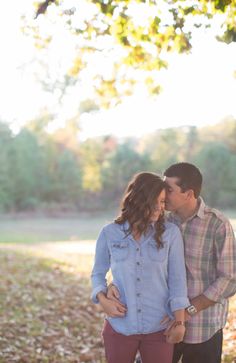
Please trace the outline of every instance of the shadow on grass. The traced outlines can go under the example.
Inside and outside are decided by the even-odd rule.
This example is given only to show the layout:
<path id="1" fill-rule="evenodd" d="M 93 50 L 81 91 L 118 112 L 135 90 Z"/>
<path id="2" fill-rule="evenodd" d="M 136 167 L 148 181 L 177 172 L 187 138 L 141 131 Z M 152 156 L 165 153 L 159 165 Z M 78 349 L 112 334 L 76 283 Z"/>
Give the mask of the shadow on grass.
<path id="1" fill-rule="evenodd" d="M 51 259 L 40 258 L 11 250 L 0 249 L 0 273 L 1 277 L 0 296 L 0 363 L 11 363 L 15 362 L 22 363 L 77 363 L 81 362 L 104 363 L 104 355 L 100 332 L 102 325 L 103 315 L 90 300 L 90 290 L 88 278 L 82 276 L 76 273 L 65 272 L 64 263 Z"/>

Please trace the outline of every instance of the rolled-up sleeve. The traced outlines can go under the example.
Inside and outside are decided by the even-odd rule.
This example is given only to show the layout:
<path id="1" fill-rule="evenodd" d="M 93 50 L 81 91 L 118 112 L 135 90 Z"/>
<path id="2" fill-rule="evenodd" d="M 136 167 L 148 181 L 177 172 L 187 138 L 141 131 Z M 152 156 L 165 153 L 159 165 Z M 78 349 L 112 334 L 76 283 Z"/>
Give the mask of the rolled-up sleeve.
<path id="1" fill-rule="evenodd" d="M 204 291 L 204 295 L 209 299 L 216 302 L 220 302 L 222 299 L 232 297 L 236 292 L 236 243 L 234 233 L 231 226 L 229 222 L 221 224 L 217 230 L 215 240 L 215 247 L 217 263 L 217 277 L 213 283 Z"/>
<path id="2" fill-rule="evenodd" d="M 189 300 L 187 296 L 187 290 L 186 273 L 184 255 L 183 241 L 181 233 L 178 227 L 173 228 L 170 248 L 169 252 L 168 269 L 168 275 L 169 297 L 168 304 L 172 312 L 177 311 L 175 310 L 183 309 L 190 305 Z"/>
<path id="3" fill-rule="evenodd" d="M 92 284 L 92 291 L 91 298 L 94 303 L 98 303 L 97 294 L 102 291 L 102 292 L 106 292 L 107 290 L 107 284 L 106 275 L 110 267 L 110 256 L 104 229 L 103 229 L 100 234 L 96 243 L 95 258 L 91 276 Z"/>

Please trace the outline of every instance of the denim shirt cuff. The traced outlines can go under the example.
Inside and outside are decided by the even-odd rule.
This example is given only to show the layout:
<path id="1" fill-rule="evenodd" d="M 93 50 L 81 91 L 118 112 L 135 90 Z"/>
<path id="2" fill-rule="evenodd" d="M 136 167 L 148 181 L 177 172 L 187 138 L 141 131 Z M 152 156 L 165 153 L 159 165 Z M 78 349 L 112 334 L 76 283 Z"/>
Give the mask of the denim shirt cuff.
<path id="1" fill-rule="evenodd" d="M 177 310 L 184 309 L 190 305 L 189 299 L 186 297 L 177 297 L 169 299 L 168 304 L 170 307 L 171 312 L 173 312 Z"/>
<path id="2" fill-rule="evenodd" d="M 96 304 L 100 303 L 99 302 L 97 298 L 97 294 L 100 292 L 104 292 L 106 295 L 107 289 L 107 287 L 103 285 L 101 285 L 97 286 L 97 287 L 93 289 L 91 296 L 92 301 Z"/>

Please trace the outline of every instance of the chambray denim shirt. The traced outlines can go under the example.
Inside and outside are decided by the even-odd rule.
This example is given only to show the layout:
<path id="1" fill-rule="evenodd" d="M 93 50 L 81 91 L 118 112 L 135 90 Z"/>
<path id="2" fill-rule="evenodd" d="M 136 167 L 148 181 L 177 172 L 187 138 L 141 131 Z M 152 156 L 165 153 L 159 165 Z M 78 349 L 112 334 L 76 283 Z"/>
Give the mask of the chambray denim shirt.
<path id="1" fill-rule="evenodd" d="M 154 236 L 154 229 L 151 224 L 147 233 L 141 236 L 140 241 L 135 241 L 131 234 L 127 236 L 128 223 L 127 222 L 122 225 L 112 223 L 105 226 L 100 233 L 96 246 L 95 261 L 91 276 L 93 288 L 92 293 L 92 299 L 95 303 L 99 303 L 96 296 L 100 291 L 107 292 L 107 285 L 106 274 L 110 268 L 112 272 L 113 282 L 119 289 L 121 302 L 127 306 L 127 311 L 125 317 L 106 318 L 116 332 L 126 335 L 137 334 L 145 334 L 160 331 L 165 329 L 166 325 L 161 324 L 161 321 L 166 314 L 173 317 L 172 313 L 177 310 L 182 309 L 190 305 L 187 295 L 186 277 L 182 236 L 178 227 L 170 222 L 165 222 L 165 231 L 162 236 L 163 248 L 158 249 Z"/>

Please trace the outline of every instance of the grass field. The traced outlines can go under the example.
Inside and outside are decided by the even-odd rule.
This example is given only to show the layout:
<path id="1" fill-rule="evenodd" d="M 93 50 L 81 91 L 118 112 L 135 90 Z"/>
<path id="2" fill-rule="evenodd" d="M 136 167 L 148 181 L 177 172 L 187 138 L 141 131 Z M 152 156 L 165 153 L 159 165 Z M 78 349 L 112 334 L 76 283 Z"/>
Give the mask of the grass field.
<path id="1" fill-rule="evenodd" d="M 35 242 L 58 241 L 92 240 L 95 240 L 99 232 L 103 225 L 113 220 L 115 216 L 114 212 L 110 212 L 97 215 L 81 214 L 76 216 L 64 218 L 50 218 L 42 217 L 38 218 L 34 217 L 14 217 L 16 218 L 0 216 L 0 242 L 14 242 L 31 243 Z M 236 211 L 226 211 L 225 214 L 229 217 L 235 231 L 236 231 Z"/>
<path id="2" fill-rule="evenodd" d="M 54 218 L 50 218 L 42 217 L 38 218 L 34 217 L 15 217 L 17 218 L 6 217 L 0 218 L 0 242 L 22 242 L 27 243 L 51 241 L 62 241 L 85 240 L 95 239 L 103 225 L 110 222 L 114 217 L 111 212 L 97 216 L 94 216 L 82 214 L 74 217 Z"/>

